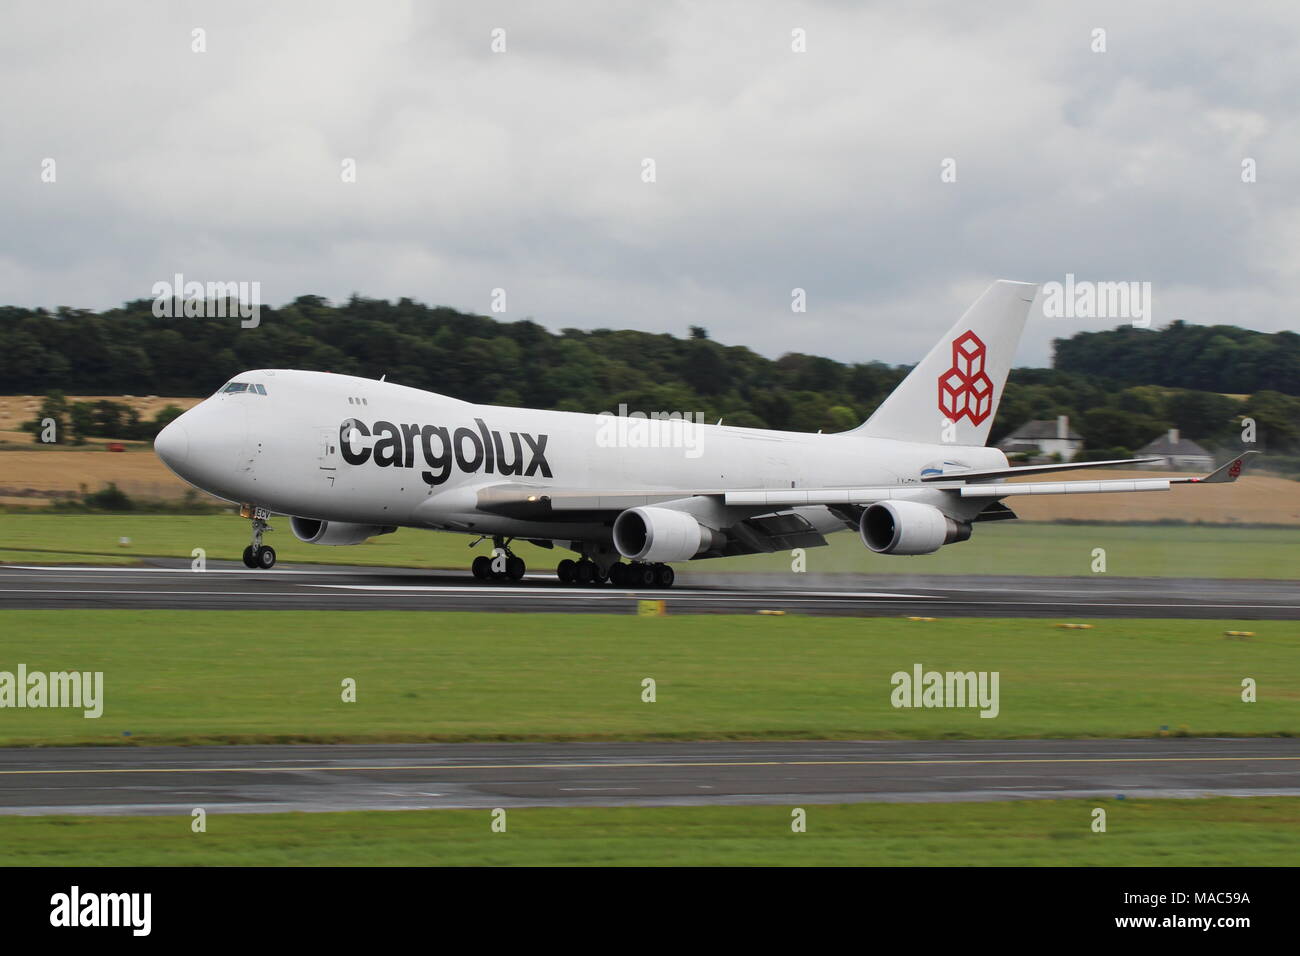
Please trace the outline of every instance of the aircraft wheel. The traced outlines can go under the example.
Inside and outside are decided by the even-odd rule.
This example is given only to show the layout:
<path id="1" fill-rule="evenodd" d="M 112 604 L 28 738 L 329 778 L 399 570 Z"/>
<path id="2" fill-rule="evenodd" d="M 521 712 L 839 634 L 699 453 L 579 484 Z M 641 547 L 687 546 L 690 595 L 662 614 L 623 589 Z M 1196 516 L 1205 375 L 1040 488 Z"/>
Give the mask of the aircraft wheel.
<path id="1" fill-rule="evenodd" d="M 592 584 L 595 576 L 595 563 L 584 559 L 576 564 L 574 576 L 575 583 L 585 586 Z"/>
<path id="2" fill-rule="evenodd" d="M 479 580 L 487 580 L 491 578 L 492 574 L 491 559 L 483 555 L 479 555 L 472 561 L 471 570 L 474 577 Z"/>
<path id="3" fill-rule="evenodd" d="M 660 564 L 655 566 L 655 582 L 657 587 L 665 589 L 672 587 L 675 579 L 675 572 L 668 564 Z"/>
<path id="4" fill-rule="evenodd" d="M 526 570 L 525 562 L 520 558 L 516 556 L 511 556 L 507 559 L 505 573 L 506 577 L 513 581 L 518 581 L 522 579 Z"/>
<path id="5" fill-rule="evenodd" d="M 575 579 L 575 574 L 576 562 L 566 558 L 559 562 L 556 569 L 557 577 L 561 583 L 568 584 L 573 583 Z"/>
<path id="6" fill-rule="evenodd" d="M 256 550 L 254 557 L 257 567 L 264 570 L 269 570 L 276 564 L 276 551 L 271 547 L 265 545 Z"/>
<path id="7" fill-rule="evenodd" d="M 255 556 L 254 548 L 250 545 L 244 549 L 242 557 L 244 565 L 249 568 L 255 568 L 258 566 Z"/>
<path id="8" fill-rule="evenodd" d="M 627 565 L 619 562 L 611 566 L 608 576 L 609 583 L 617 587 L 622 587 L 626 586 L 627 580 Z"/>
<path id="9" fill-rule="evenodd" d="M 656 581 L 656 574 L 654 565 L 648 564 L 634 565 L 631 570 L 630 581 L 634 586 L 644 588 L 650 588 L 655 587 Z"/>

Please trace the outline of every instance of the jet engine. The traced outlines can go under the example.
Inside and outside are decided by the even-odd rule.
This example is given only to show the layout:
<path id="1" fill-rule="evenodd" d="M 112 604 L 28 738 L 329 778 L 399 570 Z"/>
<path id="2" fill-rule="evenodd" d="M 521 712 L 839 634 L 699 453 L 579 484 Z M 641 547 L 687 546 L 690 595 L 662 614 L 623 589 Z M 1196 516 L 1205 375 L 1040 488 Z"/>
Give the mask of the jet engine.
<path id="1" fill-rule="evenodd" d="M 625 557 L 635 561 L 658 563 L 689 560 L 698 554 L 723 545 L 724 540 L 722 535 L 700 524 L 694 516 L 684 512 L 658 507 L 638 507 L 622 512 L 615 521 L 613 528 L 613 538 L 616 549 Z"/>
<path id="2" fill-rule="evenodd" d="M 348 523 L 296 517 L 292 517 L 290 523 L 293 534 L 301 541 L 312 544 L 338 546 L 359 544 L 371 537 L 396 531 L 396 527 Z"/>
<path id="3" fill-rule="evenodd" d="M 863 541 L 870 550 L 877 553 L 905 555 L 916 555 L 934 552 L 946 544 L 967 540 L 971 534 L 971 525 L 949 517 L 932 505 L 906 500 L 890 500 L 872 504 L 863 512 L 860 522 L 860 533 Z"/>

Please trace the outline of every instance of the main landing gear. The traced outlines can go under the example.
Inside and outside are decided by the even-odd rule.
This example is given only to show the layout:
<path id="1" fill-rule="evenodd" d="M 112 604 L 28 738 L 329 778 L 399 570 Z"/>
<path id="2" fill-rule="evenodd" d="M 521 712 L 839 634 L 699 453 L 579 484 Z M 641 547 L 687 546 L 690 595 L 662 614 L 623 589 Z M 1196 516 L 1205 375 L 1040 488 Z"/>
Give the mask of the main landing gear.
<path id="1" fill-rule="evenodd" d="M 559 581 L 564 585 L 597 586 L 608 584 L 618 587 L 642 589 L 666 589 L 673 585 L 675 578 L 674 570 L 667 564 L 637 562 L 625 563 L 619 561 L 617 552 L 606 548 L 594 549 L 587 545 L 580 545 L 588 552 L 576 560 L 565 558 L 559 562 L 556 571 Z M 492 538 L 494 548 L 491 556 L 481 555 L 473 560 L 471 567 L 474 577 L 481 581 L 520 581 L 526 573 L 526 563 L 509 549 L 512 540 L 499 535 Z M 471 547 L 484 540 L 484 536 L 472 542 Z"/>
<path id="2" fill-rule="evenodd" d="M 264 532 L 273 530 L 268 521 L 270 514 L 263 509 L 246 506 L 241 511 L 241 516 L 252 517 L 252 540 L 250 545 L 243 550 L 243 562 L 247 568 L 268 570 L 276 564 L 276 552 L 271 546 L 261 543 Z"/>
<path id="3" fill-rule="evenodd" d="M 675 580 L 675 573 L 669 565 L 637 562 L 629 564 L 614 562 L 606 570 L 590 558 L 585 556 L 579 560 L 564 559 L 557 565 L 557 576 L 562 583 L 584 586 L 596 586 L 608 583 L 616 587 L 647 588 L 670 588 Z"/>
<path id="4" fill-rule="evenodd" d="M 480 555 L 473 560 L 471 567 L 474 577 L 479 580 L 494 580 L 507 579 L 511 581 L 520 581 L 526 572 L 526 563 L 509 549 L 509 541 L 500 536 L 495 536 L 493 539 L 494 549 L 492 556 Z"/>

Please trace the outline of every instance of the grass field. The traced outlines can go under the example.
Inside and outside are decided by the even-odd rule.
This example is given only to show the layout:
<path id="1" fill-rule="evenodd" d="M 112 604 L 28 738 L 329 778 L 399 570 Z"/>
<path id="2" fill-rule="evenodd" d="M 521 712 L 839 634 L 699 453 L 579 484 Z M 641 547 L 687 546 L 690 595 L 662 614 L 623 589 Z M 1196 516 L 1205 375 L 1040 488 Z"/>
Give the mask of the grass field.
<path id="1" fill-rule="evenodd" d="M 828 547 L 807 551 L 807 573 L 906 574 L 993 573 L 1019 575 L 1092 576 L 1093 549 L 1106 549 L 1107 575 L 1129 577 L 1291 578 L 1295 577 L 1296 531 L 1287 529 L 1190 526 L 1058 525 L 995 521 L 978 527 L 972 540 L 942 549 L 935 554 L 911 557 L 883 556 L 868 551 L 854 533 L 833 534 Z M 168 556 L 190 560 L 193 548 L 204 548 L 208 559 L 238 561 L 249 536 L 249 522 L 229 515 L 92 515 L 0 514 L 0 560 L 12 563 L 122 563 L 140 556 Z M 267 541 L 275 546 L 281 561 L 465 569 L 476 553 L 486 553 L 487 544 L 472 552 L 469 537 L 406 528 L 353 547 L 326 547 L 303 544 L 293 537 L 286 519 L 277 519 Z M 748 571 L 791 572 L 791 556 L 784 552 L 678 565 L 679 573 Z M 564 552 L 548 551 L 520 542 L 515 549 L 534 569 L 551 570 Z M 805 579 L 791 573 L 791 584 Z"/>
<path id="2" fill-rule="evenodd" d="M 206 833 L 192 833 L 190 817 L 8 817 L 0 828 L 0 864 L 8 866 L 248 865 L 849 865 L 1018 866 L 1031 865 L 1140 866 L 1295 866 L 1300 864 L 1300 798 L 1219 798 L 1199 800 L 1077 800 L 994 803 L 807 805 L 807 832 L 791 832 L 791 807 L 536 808 L 508 810 L 505 833 L 490 832 L 490 812 L 459 810 L 254 815 L 208 813 Z M 1094 807 L 1107 810 L 1107 833 L 1091 832 Z"/>
<path id="3" fill-rule="evenodd" d="M 0 712 L 0 745 L 579 739 L 781 739 L 1073 737 L 1191 735 L 1290 735 L 1300 733 L 1300 633 L 1292 622 L 1103 620 L 1087 631 L 1059 630 L 1048 620 L 907 620 L 733 616 L 537 615 L 436 612 L 230 612 L 59 610 L 0 613 L 0 669 L 103 671 L 104 716 L 87 720 L 78 709 L 6 709 Z M 974 709 L 893 708 L 890 676 L 917 663 L 928 669 L 1000 672 L 1000 714 L 982 719 Z M 1239 696 L 1245 676 L 1258 682 L 1258 703 L 1243 703 Z M 1225 640 L 1223 631 L 1238 626 L 1257 633 L 1251 640 Z M 343 679 L 356 680 L 357 702 L 341 701 Z M 657 701 L 642 702 L 642 680 L 656 680 Z"/>

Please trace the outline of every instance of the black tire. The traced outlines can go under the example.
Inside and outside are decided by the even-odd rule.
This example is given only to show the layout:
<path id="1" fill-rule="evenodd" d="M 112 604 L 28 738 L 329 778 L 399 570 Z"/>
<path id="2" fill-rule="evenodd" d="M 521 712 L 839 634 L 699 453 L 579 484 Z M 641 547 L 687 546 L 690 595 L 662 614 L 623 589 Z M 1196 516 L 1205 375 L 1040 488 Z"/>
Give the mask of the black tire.
<path id="1" fill-rule="evenodd" d="M 479 580 L 488 580 L 492 577 L 491 558 L 484 555 L 479 555 L 472 561 L 471 570 L 474 577 Z"/>
<path id="2" fill-rule="evenodd" d="M 506 577 L 513 581 L 518 581 L 522 579 L 526 571 L 526 566 L 524 560 L 516 556 L 511 556 L 507 559 L 505 573 Z"/>
<path id="3" fill-rule="evenodd" d="M 580 585 L 587 586 L 592 585 L 595 575 L 595 563 L 584 559 L 576 564 L 574 576 L 574 582 Z"/>
<path id="4" fill-rule="evenodd" d="M 620 587 L 626 586 L 627 578 L 627 565 L 620 562 L 611 566 L 608 576 L 608 580 L 613 586 Z"/>
<path id="5" fill-rule="evenodd" d="M 656 586 L 664 589 L 671 588 L 675 579 L 675 572 L 668 564 L 661 564 L 656 566 L 655 576 L 656 578 Z"/>
<path id="6" fill-rule="evenodd" d="M 556 572 L 558 580 L 562 583 L 567 584 L 573 583 L 575 579 L 576 562 L 567 558 L 560 561 L 557 566 Z"/>
<path id="7" fill-rule="evenodd" d="M 276 552 L 272 547 L 264 545 L 255 552 L 255 558 L 258 568 L 265 570 L 271 569 L 276 564 Z"/>
<path id="8" fill-rule="evenodd" d="M 641 564 L 633 567 L 632 582 L 634 586 L 642 588 L 652 588 L 656 586 L 656 574 L 654 566 L 650 564 Z"/>
<path id="9" fill-rule="evenodd" d="M 244 549 L 242 558 L 245 566 L 251 569 L 258 567 L 256 560 L 253 547 L 250 545 Z"/>

